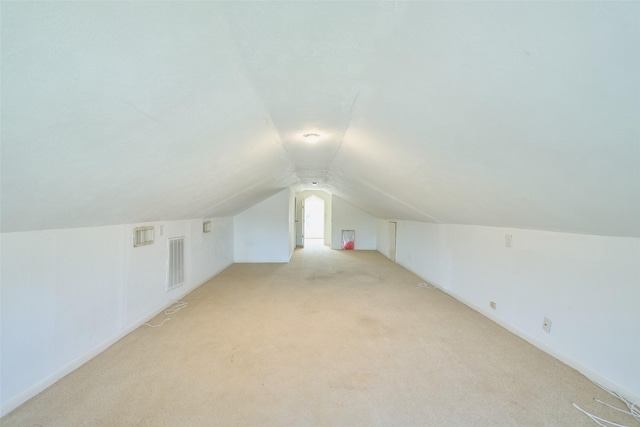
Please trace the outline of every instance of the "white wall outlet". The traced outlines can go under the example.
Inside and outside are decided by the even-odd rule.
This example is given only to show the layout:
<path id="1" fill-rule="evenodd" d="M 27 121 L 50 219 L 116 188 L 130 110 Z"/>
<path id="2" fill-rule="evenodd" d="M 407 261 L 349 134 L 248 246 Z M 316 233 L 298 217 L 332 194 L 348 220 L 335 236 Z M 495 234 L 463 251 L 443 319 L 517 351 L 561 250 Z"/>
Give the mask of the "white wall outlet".
<path id="1" fill-rule="evenodd" d="M 551 325 L 552 324 L 551 320 L 545 317 L 543 321 L 543 323 L 542 327 L 545 332 L 550 333 Z"/>
<path id="2" fill-rule="evenodd" d="M 159 227 L 159 234 L 161 237 L 164 233 L 164 227 L 165 226 L 161 225 Z"/>
<path id="3" fill-rule="evenodd" d="M 489 304 L 490 308 L 491 308 L 495 310 L 496 308 L 496 302 L 492 301 L 491 300 Z"/>
<path id="4" fill-rule="evenodd" d="M 505 247 L 511 248 L 513 243 L 513 238 L 512 234 L 505 234 Z"/>

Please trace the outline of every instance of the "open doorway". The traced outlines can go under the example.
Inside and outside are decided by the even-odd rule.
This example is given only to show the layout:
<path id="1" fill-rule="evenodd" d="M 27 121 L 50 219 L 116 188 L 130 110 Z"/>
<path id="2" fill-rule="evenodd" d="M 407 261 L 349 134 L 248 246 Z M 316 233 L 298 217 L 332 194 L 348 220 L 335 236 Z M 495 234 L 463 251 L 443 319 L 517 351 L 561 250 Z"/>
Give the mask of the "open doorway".
<path id="1" fill-rule="evenodd" d="M 324 240 L 325 206 L 325 202 L 320 198 L 315 196 L 311 196 L 304 200 L 304 234 L 304 244 L 305 248 L 308 244 L 315 245 L 323 245 Z"/>

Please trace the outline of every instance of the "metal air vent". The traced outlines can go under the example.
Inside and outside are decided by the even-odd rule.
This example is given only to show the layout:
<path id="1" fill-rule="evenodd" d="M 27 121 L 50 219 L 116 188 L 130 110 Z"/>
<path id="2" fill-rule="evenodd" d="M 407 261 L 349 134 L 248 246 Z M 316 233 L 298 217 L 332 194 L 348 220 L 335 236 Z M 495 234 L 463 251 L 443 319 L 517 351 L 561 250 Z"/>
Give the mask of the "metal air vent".
<path id="1" fill-rule="evenodd" d="M 155 231 L 154 226 L 145 226 L 139 227 L 134 228 L 133 239 L 133 246 L 135 247 L 153 244 L 155 236 Z"/>
<path id="2" fill-rule="evenodd" d="M 168 267 L 167 272 L 167 291 L 169 291 L 180 286 L 184 283 L 184 237 L 168 239 L 168 259 L 167 263 Z"/>

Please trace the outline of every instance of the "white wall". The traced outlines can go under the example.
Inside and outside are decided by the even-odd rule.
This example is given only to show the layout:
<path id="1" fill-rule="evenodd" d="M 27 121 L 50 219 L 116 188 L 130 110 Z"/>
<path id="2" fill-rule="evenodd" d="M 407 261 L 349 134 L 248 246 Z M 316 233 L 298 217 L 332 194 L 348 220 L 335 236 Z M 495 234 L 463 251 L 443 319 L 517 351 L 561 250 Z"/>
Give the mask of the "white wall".
<path id="1" fill-rule="evenodd" d="M 202 234 L 202 220 L 193 220 L 83 228 L 6 233 L 2 233 L 1 330 L 1 413 L 5 414 L 88 360 L 170 304 L 232 263 L 233 255 L 233 222 L 231 218 L 212 219 L 212 233 Z M 185 284 L 166 293 L 166 238 L 185 236 Z M 156 239 L 155 244 L 134 248 L 132 242 L 133 228 L 137 225 L 155 225 Z M 159 235 L 161 225 L 164 233 Z"/>
<path id="2" fill-rule="evenodd" d="M 397 237 L 397 262 L 534 344 L 595 380 L 615 389 L 636 401 L 640 401 L 640 308 L 640 239 L 550 232 L 530 230 L 399 221 Z M 544 316 L 552 320 L 551 334 L 541 330 Z M 512 248 L 504 246 L 506 233 L 513 235 Z M 489 309 L 489 301 L 497 302 L 497 310 Z"/>
<path id="3" fill-rule="evenodd" d="M 332 249 L 341 249 L 341 234 L 342 230 L 355 230 L 355 250 L 376 250 L 377 219 L 368 213 L 337 196 L 332 195 Z"/>
<path id="4" fill-rule="evenodd" d="M 290 202 L 291 193 L 289 189 L 285 189 L 235 216 L 234 221 L 234 260 L 239 263 L 252 262 L 288 262 L 293 251 L 290 234 L 294 228 L 290 222 L 292 218 L 292 214 Z"/>
<path id="5" fill-rule="evenodd" d="M 389 220 L 382 220 L 378 219 L 376 225 L 377 232 L 376 245 L 376 250 L 381 253 L 388 258 L 390 257 L 390 247 L 389 224 Z"/>
<path id="6" fill-rule="evenodd" d="M 302 209 L 304 200 L 312 196 L 315 196 L 323 200 L 325 204 L 324 209 L 324 245 L 330 246 L 332 238 L 331 234 L 332 214 L 331 202 L 332 198 L 331 194 L 322 190 L 305 190 L 295 194 L 296 202 L 296 243 L 299 247 L 303 245 L 303 211 Z"/>

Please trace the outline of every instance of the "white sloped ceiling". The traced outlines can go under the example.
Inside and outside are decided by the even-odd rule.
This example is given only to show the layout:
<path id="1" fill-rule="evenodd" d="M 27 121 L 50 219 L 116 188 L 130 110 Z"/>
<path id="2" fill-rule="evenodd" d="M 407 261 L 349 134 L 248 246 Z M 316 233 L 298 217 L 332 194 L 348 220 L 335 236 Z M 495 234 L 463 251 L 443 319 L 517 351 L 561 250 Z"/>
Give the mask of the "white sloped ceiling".
<path id="1" fill-rule="evenodd" d="M 47 3 L 2 3 L 2 222 L 4 231 L 126 223 L 234 214 L 295 181 L 291 159 L 282 148 L 277 132 L 249 77 L 223 13 L 215 3 L 147 2 L 55 2 Z"/>
<path id="2" fill-rule="evenodd" d="M 242 211 L 283 187 L 309 188 L 311 181 L 382 218 L 529 228 L 640 237 L 640 3 L 508 2 L 243 2 L 221 3 L 195 2 L 2 2 L 2 231 L 86 226 L 229 215 Z M 304 143 L 303 133 L 319 133 L 319 141 L 312 145 Z"/>

